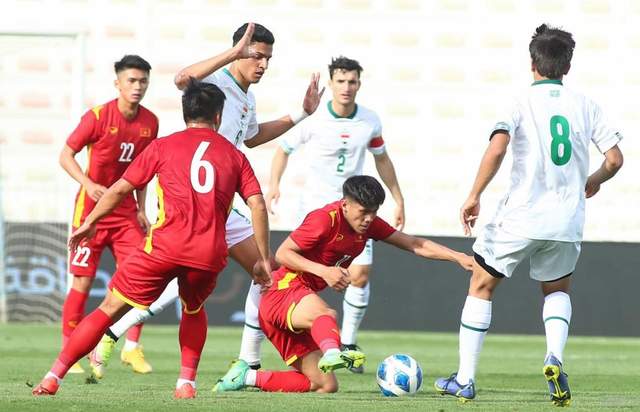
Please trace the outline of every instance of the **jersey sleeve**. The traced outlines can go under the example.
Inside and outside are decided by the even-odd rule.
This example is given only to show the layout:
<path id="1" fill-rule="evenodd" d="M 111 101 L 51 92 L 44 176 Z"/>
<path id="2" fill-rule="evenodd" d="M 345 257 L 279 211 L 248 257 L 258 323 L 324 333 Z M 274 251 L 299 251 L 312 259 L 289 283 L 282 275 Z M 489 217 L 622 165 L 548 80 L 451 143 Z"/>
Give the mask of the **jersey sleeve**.
<path id="1" fill-rule="evenodd" d="M 259 131 L 259 125 L 257 120 L 256 109 L 256 104 L 255 99 L 251 93 L 250 98 L 251 103 L 254 109 L 251 111 L 251 115 L 249 121 L 245 137 L 245 141 L 251 139 L 257 135 Z"/>
<path id="2" fill-rule="evenodd" d="M 99 124 L 98 120 L 99 114 L 103 106 L 99 106 L 91 110 L 90 110 L 83 115 L 79 123 L 73 132 L 71 133 L 66 142 L 67 145 L 76 152 L 81 151 L 84 147 L 97 141 L 99 136 Z"/>
<path id="3" fill-rule="evenodd" d="M 506 131 L 512 138 L 520 122 L 521 117 L 518 103 L 514 100 L 503 109 L 498 120 L 493 127 L 490 134 L 490 139 L 497 133 L 501 131 Z"/>
<path id="4" fill-rule="evenodd" d="M 252 168 L 249 162 L 244 154 L 238 151 L 240 158 L 240 178 L 238 181 L 238 186 L 236 190 L 241 196 L 245 201 L 250 197 L 257 194 L 262 194 L 261 188 Z"/>
<path id="5" fill-rule="evenodd" d="M 300 248 L 303 251 L 314 249 L 318 245 L 327 241 L 331 231 L 331 218 L 327 211 L 323 210 L 317 210 L 308 214 L 301 225 L 296 230 L 291 233 L 290 237 Z"/>
<path id="6" fill-rule="evenodd" d="M 396 229 L 389 225 L 386 221 L 379 217 L 376 217 L 372 222 L 368 230 L 368 236 L 372 239 L 377 240 L 383 240 L 387 238 L 397 231 Z"/>
<path id="7" fill-rule="evenodd" d="M 592 109 L 593 123 L 591 139 L 598 149 L 603 154 L 616 145 L 622 140 L 623 136 L 617 129 L 611 127 L 598 105 L 593 104 Z"/>
<path id="8" fill-rule="evenodd" d="M 290 132 L 284 135 L 280 140 L 280 146 L 286 154 L 290 154 L 299 148 L 303 144 L 307 143 L 309 139 L 309 129 L 307 126 L 307 122 L 303 122 L 294 129 Z"/>
<path id="9" fill-rule="evenodd" d="M 135 188 L 139 190 L 143 189 L 150 180 L 154 177 L 158 170 L 160 165 L 159 140 L 155 140 L 145 148 L 140 155 L 136 157 L 126 170 L 122 177 L 123 179 L 132 184 Z"/>
<path id="10" fill-rule="evenodd" d="M 383 154 L 386 150 L 384 141 L 382 137 L 382 125 L 379 118 L 376 114 L 372 119 L 372 123 L 373 128 L 370 139 L 368 145 L 368 149 L 372 154 L 377 155 Z"/>

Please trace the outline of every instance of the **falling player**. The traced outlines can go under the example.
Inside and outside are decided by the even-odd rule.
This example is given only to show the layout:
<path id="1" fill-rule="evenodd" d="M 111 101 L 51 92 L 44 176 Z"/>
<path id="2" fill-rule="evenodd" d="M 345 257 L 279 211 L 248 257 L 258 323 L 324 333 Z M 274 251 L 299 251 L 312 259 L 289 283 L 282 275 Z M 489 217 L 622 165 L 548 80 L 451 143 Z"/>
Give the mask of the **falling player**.
<path id="1" fill-rule="evenodd" d="M 74 230 L 80 227 L 108 187 L 119 179 L 129 165 L 158 134 L 158 119 L 154 114 L 140 104 L 148 87 L 151 67 L 147 61 L 137 55 L 127 55 L 114 64 L 116 76 L 115 85 L 119 93 L 117 98 L 105 104 L 97 106 L 85 113 L 79 124 L 69 137 L 60 155 L 60 165 L 82 186 L 76 198 L 72 226 Z M 139 244 L 150 225 L 145 213 L 145 188 L 141 187 L 136 193 L 136 198 L 130 193 L 110 215 L 101 220 L 95 237 L 70 254 L 69 270 L 73 277 L 72 284 L 62 310 L 63 347 L 84 315 L 85 305 L 97 271 L 102 252 L 108 247 L 112 252 L 118 265 Z M 133 371 L 140 373 L 149 373 L 153 368 L 146 362 L 139 341 L 141 324 L 129 331 L 121 356 L 122 361 L 132 366 Z M 88 154 L 87 171 L 83 172 L 74 156 L 86 146 Z M 83 373 L 82 366 L 75 364 L 71 373 Z"/>
<path id="2" fill-rule="evenodd" d="M 563 369 L 563 354 L 571 318 L 571 301 L 568 293 L 571 277 L 580 253 L 584 222 L 585 198 L 596 194 L 604 182 L 613 177 L 622 165 L 623 157 L 617 145 L 621 138 L 620 133 L 610 127 L 597 104 L 580 94 L 563 86 L 562 78 L 569 70 L 575 43 L 570 33 L 543 24 L 537 28 L 529 45 L 534 82 L 529 89 L 515 100 L 510 110 L 495 126 L 469 196 L 461 208 L 460 217 L 465 232 L 468 236 L 480 212 L 480 196 L 500 167 L 508 146 L 512 142 L 513 163 L 510 189 L 491 220 L 481 231 L 473 247 L 475 259 L 468 295 L 461 314 L 459 341 L 459 370 L 447 378 L 439 378 L 434 385 L 439 393 L 456 396 L 463 402 L 475 398 L 475 371 L 484 338 L 490 325 L 493 293 L 502 279 L 510 277 L 517 266 L 527 258 L 530 262 L 530 276 L 540 282 L 544 300 L 542 315 L 546 333 L 547 349 L 543 372 L 548 384 L 552 402 L 559 406 L 569 405 L 571 397 L 567 376 Z M 601 167 L 589 176 L 589 141 L 593 142 L 605 158 Z"/>
<path id="3" fill-rule="evenodd" d="M 256 104 L 254 95 L 249 89 L 251 84 L 258 83 L 268 68 L 273 49 L 274 35 L 261 24 L 247 23 L 238 28 L 233 36 L 233 47 L 215 56 L 182 69 L 176 76 L 175 81 L 178 88 L 184 88 L 189 78 L 194 77 L 203 81 L 215 84 L 222 89 L 226 96 L 223 115 L 219 133 L 239 148 L 244 144 L 251 148 L 270 141 L 284 133 L 317 109 L 322 93 L 318 88 L 319 74 L 314 74 L 307 89 L 302 106 L 296 113 L 268 122 L 258 123 L 256 117 Z M 250 273 L 259 257 L 250 221 L 233 208 L 227 222 L 227 240 L 230 256 Z M 108 360 L 118 337 L 131 326 L 158 313 L 174 301 L 177 296 L 177 285 L 173 281 L 164 294 L 146 310 L 133 310 L 111 328 L 100 342 L 96 351 L 97 357 L 101 362 Z M 258 325 L 257 315 L 261 289 L 260 285 L 252 283 L 246 301 L 245 309 L 246 317 L 239 357 L 247 361 L 255 368 L 260 368 L 260 346 L 264 336 Z M 231 62 L 228 69 L 223 67 Z"/>
<path id="4" fill-rule="evenodd" d="M 192 80 L 185 89 L 182 100 L 185 130 L 155 141 L 134 161 L 121 178 L 109 188 L 81 226 L 72 235 L 69 245 L 73 251 L 94 234 L 97 222 L 108 214 L 136 188 L 142 188 L 157 174 L 158 218 L 146 238 L 118 268 L 110 284 L 107 295 L 99 308 L 82 320 L 44 379 L 33 391 L 33 395 L 53 395 L 72 364 L 91 350 L 97 344 L 107 327 L 133 307 L 144 309 L 156 300 L 171 280 L 177 277 L 183 309 L 179 332 L 181 355 L 181 369 L 175 392 L 175 398 L 192 398 L 196 396 L 195 383 L 197 369 L 207 332 L 207 316 L 203 305 L 215 287 L 217 276 L 226 265 L 227 249 L 225 238 L 225 225 L 234 194 L 239 193 L 251 209 L 257 247 L 260 255 L 253 278 L 264 286 L 270 285 L 269 234 L 266 206 L 259 185 L 245 156 L 215 131 L 220 124 L 225 96 L 217 86 Z"/>
<path id="5" fill-rule="evenodd" d="M 405 223 L 404 202 L 393 164 L 387 153 L 382 135 L 382 127 L 376 112 L 356 103 L 356 97 L 361 85 L 360 75 L 363 69 L 357 61 L 342 56 L 331 60 L 329 67 L 329 86 L 334 98 L 295 131 L 282 139 L 272 161 L 271 179 L 266 199 L 268 207 L 272 213 L 272 201 L 277 202 L 280 196 L 279 184 L 288 162 L 288 156 L 302 145 L 306 145 L 305 154 L 309 172 L 301 200 L 299 223 L 305 215 L 319 205 L 329 203 L 341 198 L 342 185 L 348 177 L 362 174 L 366 150 L 372 153 L 379 174 L 396 202 L 394 225 L 401 231 Z M 363 252 L 355 258 L 349 268 L 350 283 L 344 294 L 341 336 L 343 348 L 359 351 L 356 345 L 357 332 L 368 305 L 370 293 L 369 278 L 372 261 L 372 242 L 370 238 Z M 363 373 L 363 366 L 349 369 L 356 373 Z"/>
<path id="6" fill-rule="evenodd" d="M 429 240 L 411 236 L 396 230 L 375 214 L 385 198 L 385 191 L 375 178 L 368 176 L 352 176 L 343 183 L 343 198 L 308 214 L 303 223 L 285 240 L 276 253 L 276 258 L 282 265 L 273 275 L 273 285 L 263 296 L 259 308 L 260 325 L 287 365 L 291 366 L 296 370 L 282 371 L 252 370 L 244 360 L 237 360 L 224 377 L 220 379 L 214 389 L 219 392 L 239 390 L 247 386 L 254 386 L 266 391 L 297 392 L 336 392 L 339 384 L 332 370 L 362 365 L 366 356 L 358 350 L 340 349 L 340 335 L 336 320 L 336 313 L 317 293 L 328 286 L 342 292 L 349 284 L 351 277 L 348 268 L 354 258 L 362 252 L 368 239 L 379 240 L 426 258 L 456 262 L 466 270 L 471 270 L 472 257 L 452 250 Z"/>

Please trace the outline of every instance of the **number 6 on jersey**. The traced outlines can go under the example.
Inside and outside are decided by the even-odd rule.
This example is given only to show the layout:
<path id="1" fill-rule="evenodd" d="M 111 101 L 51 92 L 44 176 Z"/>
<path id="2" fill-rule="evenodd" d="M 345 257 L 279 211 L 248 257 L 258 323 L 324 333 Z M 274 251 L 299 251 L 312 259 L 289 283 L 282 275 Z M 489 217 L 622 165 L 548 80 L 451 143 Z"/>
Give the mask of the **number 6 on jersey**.
<path id="1" fill-rule="evenodd" d="M 193 156 L 190 169 L 190 178 L 192 186 L 197 193 L 207 193 L 211 191 L 214 185 L 214 169 L 212 164 L 208 161 L 202 159 L 210 143 L 211 142 L 201 142 Z M 204 169 L 205 178 L 203 184 L 200 183 L 200 169 Z"/>

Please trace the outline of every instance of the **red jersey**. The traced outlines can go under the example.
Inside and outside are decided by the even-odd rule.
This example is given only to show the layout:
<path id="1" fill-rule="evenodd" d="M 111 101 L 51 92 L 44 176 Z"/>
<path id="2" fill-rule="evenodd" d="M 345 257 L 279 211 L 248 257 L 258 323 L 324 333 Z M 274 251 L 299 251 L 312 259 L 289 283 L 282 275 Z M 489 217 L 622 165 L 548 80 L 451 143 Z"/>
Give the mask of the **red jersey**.
<path id="1" fill-rule="evenodd" d="M 144 251 L 160 259 L 198 269 L 220 271 L 226 263 L 227 250 L 225 225 L 235 192 L 239 193 L 245 200 L 251 196 L 263 193 L 246 157 L 222 136 L 209 128 L 190 128 L 154 141 L 147 148 L 131 165 L 122 177 L 136 187 L 144 187 L 157 173 L 158 183 L 157 190 L 159 207 L 158 218 L 145 240 Z"/>
<path id="2" fill-rule="evenodd" d="M 340 266 L 346 269 L 351 263 L 363 250 L 368 239 L 383 240 L 397 231 L 381 218 L 377 217 L 373 220 L 364 234 L 357 234 L 347 222 L 342 212 L 341 201 L 337 201 L 327 205 L 308 214 L 300 227 L 290 234 L 290 238 L 300 247 L 302 256 L 312 261 L 328 266 Z M 275 288 L 284 289 L 292 279 L 297 278 L 313 290 L 318 291 L 323 289 L 328 285 L 322 278 L 314 274 L 305 272 L 297 272 L 282 266 L 273 275 Z"/>
<path id="3" fill-rule="evenodd" d="M 158 119 L 152 112 L 142 106 L 138 106 L 138 112 L 133 120 L 127 120 L 117 108 L 117 98 L 105 104 L 95 107 L 84 114 L 79 124 L 69 137 L 66 144 L 77 153 L 87 146 L 88 150 L 88 160 L 86 174 L 92 181 L 108 188 L 120 178 L 131 163 L 158 134 Z M 131 219 L 135 220 L 137 205 L 134 196 L 130 193 L 112 213 L 102 219 L 98 224 L 98 228 L 105 228 L 121 226 L 129 223 Z M 76 197 L 75 208 L 73 218 L 73 226 L 78 227 L 83 223 L 85 218 L 95 206 L 96 202 L 90 198 L 82 186 Z"/>

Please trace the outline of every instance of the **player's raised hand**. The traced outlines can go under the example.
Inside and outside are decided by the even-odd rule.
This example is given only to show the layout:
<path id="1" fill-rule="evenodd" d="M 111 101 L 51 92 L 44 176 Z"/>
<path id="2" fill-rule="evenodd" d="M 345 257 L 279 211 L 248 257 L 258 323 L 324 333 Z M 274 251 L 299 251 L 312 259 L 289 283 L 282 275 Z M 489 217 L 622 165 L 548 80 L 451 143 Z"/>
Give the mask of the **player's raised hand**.
<path id="1" fill-rule="evenodd" d="M 585 194 L 586 198 L 590 198 L 597 194 L 600 190 L 601 184 L 596 182 L 592 177 L 588 178 L 585 187 Z"/>
<path id="2" fill-rule="evenodd" d="M 265 197 L 265 200 L 268 212 L 273 215 L 275 215 L 275 213 L 273 209 L 272 204 L 273 203 L 277 205 L 280 197 L 279 187 L 273 187 L 272 189 L 271 187 Z"/>
<path id="3" fill-rule="evenodd" d="M 340 292 L 347 288 L 350 283 L 350 275 L 348 270 L 341 267 L 334 267 L 326 267 L 324 272 L 321 276 L 330 287 L 335 290 Z"/>
<path id="4" fill-rule="evenodd" d="M 305 112 L 309 115 L 313 114 L 319 105 L 322 96 L 325 90 L 324 86 L 319 92 L 319 85 L 320 73 L 316 72 L 317 73 L 312 73 L 310 83 L 305 94 L 303 104 L 303 108 Z"/>
<path id="5" fill-rule="evenodd" d="M 471 230 L 474 226 L 479 214 L 480 210 L 480 202 L 478 198 L 473 197 L 469 197 L 465 202 L 461 208 L 460 213 L 460 220 L 462 224 L 464 232 L 466 236 L 471 236 Z"/>
<path id="6" fill-rule="evenodd" d="M 106 187 L 96 183 L 92 182 L 88 183 L 90 184 L 85 185 L 85 189 L 87 193 L 91 199 L 97 202 L 104 194 L 107 190 L 107 188 Z"/>
<path id="7" fill-rule="evenodd" d="M 145 234 L 148 234 L 149 230 L 150 230 L 151 224 L 147 217 L 145 212 L 141 210 L 140 209 L 137 213 L 136 217 L 139 224 L 143 230 Z"/>
<path id="8" fill-rule="evenodd" d="M 405 213 L 404 206 L 402 205 L 397 205 L 394 212 L 394 224 L 395 228 L 399 231 L 403 231 L 405 224 Z"/>
<path id="9" fill-rule="evenodd" d="M 96 228 L 95 224 L 89 224 L 85 222 L 77 229 L 72 233 L 69 239 L 68 245 L 71 252 L 75 252 L 78 247 L 85 241 L 90 239 L 94 236 L 96 232 Z"/>
<path id="10" fill-rule="evenodd" d="M 271 274 L 272 270 L 271 259 L 265 260 L 258 260 L 254 265 L 252 273 L 252 278 L 254 282 L 261 285 L 264 290 L 268 288 L 272 285 L 272 279 Z"/>
<path id="11" fill-rule="evenodd" d="M 258 56 L 251 46 L 252 37 L 254 33 L 255 27 L 254 23 L 248 23 L 248 26 L 243 36 L 233 48 L 235 55 L 235 59 L 244 59 Z"/>

